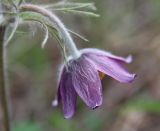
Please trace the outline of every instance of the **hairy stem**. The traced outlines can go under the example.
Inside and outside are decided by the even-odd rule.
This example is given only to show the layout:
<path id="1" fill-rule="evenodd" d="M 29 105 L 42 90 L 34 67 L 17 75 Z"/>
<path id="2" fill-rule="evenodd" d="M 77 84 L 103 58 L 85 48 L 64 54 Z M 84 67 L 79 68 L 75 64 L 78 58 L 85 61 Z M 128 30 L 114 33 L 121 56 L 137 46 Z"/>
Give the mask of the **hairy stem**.
<path id="1" fill-rule="evenodd" d="M 19 9 L 19 10 L 23 12 L 24 11 L 30 11 L 38 13 L 42 15 L 52 22 L 60 34 L 62 36 L 59 36 L 63 39 L 64 43 L 68 49 L 70 54 L 71 54 L 73 58 L 77 58 L 81 55 L 80 54 L 75 44 L 70 35 L 68 31 L 64 25 L 61 21 L 55 14 L 48 10 L 40 6 L 35 5 L 31 4 L 22 4 Z"/>
<path id="2" fill-rule="evenodd" d="M 2 114 L 3 130 L 1 131 L 10 131 L 10 124 L 9 117 L 8 102 L 8 94 L 6 85 L 5 80 L 5 70 L 4 55 L 5 55 L 4 48 L 4 37 L 6 26 L 0 26 L 0 98 L 2 110 Z"/>

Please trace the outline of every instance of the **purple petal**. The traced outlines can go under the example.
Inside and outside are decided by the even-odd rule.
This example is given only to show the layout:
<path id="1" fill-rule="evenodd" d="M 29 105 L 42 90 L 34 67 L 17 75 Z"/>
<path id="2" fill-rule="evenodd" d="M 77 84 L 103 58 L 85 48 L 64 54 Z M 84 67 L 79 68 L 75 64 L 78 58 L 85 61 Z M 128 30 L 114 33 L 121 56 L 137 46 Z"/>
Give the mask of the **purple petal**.
<path id="1" fill-rule="evenodd" d="M 86 48 L 88 49 L 84 49 L 80 51 L 84 54 L 88 54 L 95 55 L 102 57 L 107 57 L 111 59 L 115 60 L 119 62 L 126 63 L 131 63 L 132 61 L 132 57 L 130 54 L 129 56 L 125 58 L 114 55 L 112 53 L 103 51 L 98 49 L 90 48 Z"/>
<path id="2" fill-rule="evenodd" d="M 75 112 L 76 102 L 77 95 L 73 86 L 72 81 L 71 73 L 67 71 L 65 70 L 67 69 L 64 69 L 62 74 L 59 86 L 59 96 L 61 100 L 62 104 L 62 107 L 64 115 L 65 118 L 69 118 L 73 116 L 74 112 Z"/>
<path id="3" fill-rule="evenodd" d="M 127 71 L 121 66 L 121 62 L 115 61 L 117 60 L 112 59 L 109 57 L 104 57 L 100 55 L 89 54 L 89 53 L 87 54 L 83 54 L 92 60 L 94 62 L 95 68 L 101 72 L 102 72 L 112 77 L 120 82 L 124 83 L 128 83 L 133 81 L 135 77 L 135 74 L 131 74 Z"/>
<path id="4" fill-rule="evenodd" d="M 77 60 L 76 60 L 71 63 L 72 75 L 72 79 L 74 87 L 77 93 L 86 104 L 88 106 L 92 108 L 93 109 L 101 105 L 102 103 L 102 91 L 101 82 L 99 77 L 98 72 L 94 67 L 90 61 L 90 60 L 82 56 Z"/>

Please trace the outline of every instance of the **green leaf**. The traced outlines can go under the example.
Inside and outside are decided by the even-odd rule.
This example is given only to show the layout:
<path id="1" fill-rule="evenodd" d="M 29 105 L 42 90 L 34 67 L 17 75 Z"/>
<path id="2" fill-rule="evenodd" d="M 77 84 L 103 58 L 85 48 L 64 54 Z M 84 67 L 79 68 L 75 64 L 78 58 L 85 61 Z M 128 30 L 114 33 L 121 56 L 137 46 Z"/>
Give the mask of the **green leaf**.
<path id="1" fill-rule="evenodd" d="M 24 20 L 37 22 L 37 23 L 41 24 L 44 28 L 45 32 L 45 36 L 41 44 L 41 47 L 44 48 L 45 44 L 46 44 L 49 37 L 49 33 L 48 28 L 45 22 L 34 18 L 27 18 L 29 19 L 24 19 Z"/>
<path id="2" fill-rule="evenodd" d="M 95 17 L 100 17 L 100 15 L 93 12 L 84 11 L 74 10 L 65 10 L 65 12 L 70 12 L 76 14 L 88 16 Z"/>
<path id="3" fill-rule="evenodd" d="M 46 34 L 45 32 L 45 37 L 42 43 L 42 47 L 46 44 L 44 44 L 48 38 L 49 33 L 48 28 L 52 28 L 53 31 L 54 29 L 54 38 L 55 36 L 57 40 L 57 37 L 60 37 L 57 35 L 57 31 L 56 28 L 53 26 L 54 25 L 45 19 L 44 18 L 43 16 L 37 13 L 30 12 L 32 13 L 28 12 L 27 13 L 23 13 L 21 14 L 21 18 L 25 21 L 33 21 L 43 24 L 44 28 L 45 26 Z"/>
<path id="4" fill-rule="evenodd" d="M 67 54 L 66 56 L 67 52 L 66 54 L 66 49 L 64 45 L 62 44 L 63 42 L 60 37 L 57 30 L 52 26 L 51 25 L 47 25 L 50 33 L 58 42 L 61 49 L 62 49 L 62 53 L 64 60 L 66 66 L 67 60 Z"/>
<path id="5" fill-rule="evenodd" d="M 68 31 L 78 37 L 87 42 L 88 42 L 90 41 L 81 35 L 73 31 L 68 29 Z"/>
<path id="6" fill-rule="evenodd" d="M 17 17 L 13 26 L 12 30 L 10 34 L 5 42 L 5 46 L 7 46 L 13 37 L 18 27 L 19 23 L 19 17 Z"/>
<path id="7" fill-rule="evenodd" d="M 95 12 L 96 8 L 94 4 L 95 3 L 83 3 L 69 2 L 60 2 L 58 3 L 46 5 L 44 7 L 49 9 L 58 10 L 69 10 L 82 9 L 83 8 L 87 10 L 94 10 Z"/>
<path id="8" fill-rule="evenodd" d="M 34 12 L 21 12 L 19 15 L 19 17 L 23 19 L 23 20 L 30 19 L 36 19 L 42 21 L 40 20 L 44 20 L 44 18 L 41 14 Z"/>
<path id="9" fill-rule="evenodd" d="M 24 34 L 28 35 L 30 33 L 28 32 L 23 31 L 19 30 L 15 30 L 17 31 L 15 33 L 19 35 L 26 35 Z"/>
<path id="10" fill-rule="evenodd" d="M 44 23 L 43 25 L 45 30 L 45 36 L 42 42 L 41 47 L 44 48 L 45 44 L 46 44 L 49 37 L 49 32 L 47 27 Z"/>
<path id="11" fill-rule="evenodd" d="M 38 23 L 43 25 L 45 31 L 45 35 L 41 45 L 42 48 L 44 48 L 45 44 L 46 44 L 49 37 L 49 33 L 47 25 L 49 24 L 48 21 L 49 20 L 43 19 L 45 18 L 41 15 L 37 13 L 31 12 L 24 12 L 26 13 L 21 13 L 20 15 L 23 20 L 26 21 L 33 21 L 38 22 Z"/>
<path id="12" fill-rule="evenodd" d="M 54 11 L 60 11 L 69 12 L 82 15 L 90 16 L 95 17 L 99 17 L 99 15 L 93 12 L 94 10 L 95 12 L 96 8 L 94 4 L 95 3 L 84 3 L 68 2 L 58 2 L 60 3 L 51 4 L 43 6 L 44 7 L 48 9 L 50 9 Z"/>

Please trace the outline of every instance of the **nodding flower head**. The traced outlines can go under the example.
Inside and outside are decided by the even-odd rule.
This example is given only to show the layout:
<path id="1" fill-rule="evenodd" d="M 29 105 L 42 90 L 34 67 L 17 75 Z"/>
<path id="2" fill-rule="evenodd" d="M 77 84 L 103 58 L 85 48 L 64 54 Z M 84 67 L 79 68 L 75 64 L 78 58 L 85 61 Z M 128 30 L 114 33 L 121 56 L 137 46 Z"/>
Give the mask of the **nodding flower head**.
<path id="1" fill-rule="evenodd" d="M 81 56 L 79 58 L 75 59 L 70 59 L 67 64 L 67 67 L 64 66 L 61 72 L 60 81 L 59 79 L 58 96 L 58 101 L 61 101 L 63 113 L 65 118 L 69 118 L 72 117 L 75 111 L 76 105 L 76 100 L 77 96 L 81 96 L 80 97 L 88 107 L 94 109 L 102 104 L 102 92 L 101 77 L 105 74 L 111 77 L 120 82 L 125 83 L 129 83 L 133 81 L 136 75 L 135 74 L 131 74 L 125 70 L 122 66 L 123 63 L 129 63 L 132 61 L 132 57 L 130 55 L 126 58 L 119 57 L 107 52 L 96 49 L 92 49 L 88 48 L 89 49 L 84 49 L 79 52 L 81 52 Z"/>

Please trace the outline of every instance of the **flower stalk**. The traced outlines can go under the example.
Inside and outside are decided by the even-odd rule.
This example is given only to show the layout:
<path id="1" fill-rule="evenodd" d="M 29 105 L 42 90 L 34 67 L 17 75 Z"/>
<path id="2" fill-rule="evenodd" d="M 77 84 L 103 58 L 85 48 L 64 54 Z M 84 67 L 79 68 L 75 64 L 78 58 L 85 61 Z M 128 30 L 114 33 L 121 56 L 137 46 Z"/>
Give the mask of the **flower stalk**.
<path id="1" fill-rule="evenodd" d="M 38 13 L 45 17 L 54 24 L 55 28 L 57 29 L 61 36 L 60 36 L 62 40 L 63 38 L 63 42 L 67 48 L 71 56 L 76 59 L 76 58 L 80 57 L 80 54 L 73 40 L 68 31 L 64 25 L 58 17 L 52 12 L 48 10 L 43 7 L 37 5 L 29 4 L 22 4 L 19 8 L 20 11 L 22 12 L 26 11 L 30 11 Z"/>
<path id="2" fill-rule="evenodd" d="M 6 26 L 0 26 L 0 98 L 2 114 L 3 115 L 2 117 L 3 121 L 2 119 L 3 125 L 3 131 L 10 131 L 10 122 L 9 115 L 8 102 L 9 104 L 7 88 L 6 86 L 5 79 L 6 72 L 5 74 L 6 70 L 5 65 L 4 61 L 5 63 L 4 56 L 5 58 L 4 42 L 4 38 Z"/>

